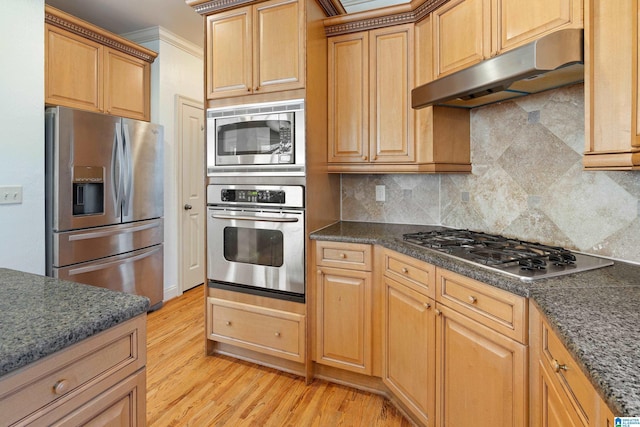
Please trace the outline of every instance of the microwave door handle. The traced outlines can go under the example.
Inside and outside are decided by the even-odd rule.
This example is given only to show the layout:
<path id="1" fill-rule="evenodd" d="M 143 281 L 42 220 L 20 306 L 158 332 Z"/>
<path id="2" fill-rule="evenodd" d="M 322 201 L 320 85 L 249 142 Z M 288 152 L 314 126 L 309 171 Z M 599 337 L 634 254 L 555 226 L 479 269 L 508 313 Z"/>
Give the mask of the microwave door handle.
<path id="1" fill-rule="evenodd" d="M 215 219 L 241 220 L 246 221 L 274 222 L 285 223 L 290 223 L 297 222 L 300 220 L 297 218 L 292 218 L 270 217 L 243 216 L 229 215 L 219 214 L 212 214 L 211 217 Z"/>

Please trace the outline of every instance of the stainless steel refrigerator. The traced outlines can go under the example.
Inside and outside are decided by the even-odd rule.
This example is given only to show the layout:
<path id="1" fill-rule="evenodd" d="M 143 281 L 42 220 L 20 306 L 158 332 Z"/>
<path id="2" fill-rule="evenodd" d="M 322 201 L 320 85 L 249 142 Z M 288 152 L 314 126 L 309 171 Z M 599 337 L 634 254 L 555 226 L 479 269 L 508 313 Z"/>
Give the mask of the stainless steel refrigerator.
<path id="1" fill-rule="evenodd" d="M 151 299 L 151 311 L 162 306 L 163 292 L 163 127 L 151 123 L 61 107 L 47 108 L 45 113 L 46 149 L 46 210 L 47 236 L 46 267 L 47 275 L 73 281 L 145 296 Z"/>

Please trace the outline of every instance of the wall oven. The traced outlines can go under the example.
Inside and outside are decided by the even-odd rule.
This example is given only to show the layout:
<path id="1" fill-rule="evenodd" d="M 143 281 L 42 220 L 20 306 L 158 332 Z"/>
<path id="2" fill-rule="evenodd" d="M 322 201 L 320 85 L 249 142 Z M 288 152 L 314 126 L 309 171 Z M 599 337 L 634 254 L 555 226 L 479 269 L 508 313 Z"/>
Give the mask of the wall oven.
<path id="1" fill-rule="evenodd" d="M 305 302 L 305 244 L 304 189 L 303 185 L 256 185 L 216 184 L 207 186 L 207 274 L 210 287 L 265 296 L 299 302 Z"/>
<path id="2" fill-rule="evenodd" d="M 304 99 L 293 100 L 207 109 L 207 176 L 215 176 L 233 174 L 245 174 L 294 175 L 303 176 L 305 171 L 305 134 Z"/>

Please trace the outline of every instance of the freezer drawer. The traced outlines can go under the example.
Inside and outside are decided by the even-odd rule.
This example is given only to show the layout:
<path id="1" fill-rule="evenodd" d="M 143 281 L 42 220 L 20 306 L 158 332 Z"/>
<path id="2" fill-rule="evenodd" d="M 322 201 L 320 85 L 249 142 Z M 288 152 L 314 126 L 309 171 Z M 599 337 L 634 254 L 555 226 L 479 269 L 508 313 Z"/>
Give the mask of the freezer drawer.
<path id="1" fill-rule="evenodd" d="M 149 297 L 152 311 L 161 305 L 163 297 L 163 244 L 123 254 L 61 268 L 53 268 L 53 277 L 62 279 L 101 287 L 133 294 Z"/>
<path id="2" fill-rule="evenodd" d="M 154 219 L 139 222 L 58 233 L 53 233 L 53 247 L 50 254 L 52 258 L 48 264 L 54 267 L 62 267 L 132 251 L 159 244 L 163 242 L 163 219 Z"/>

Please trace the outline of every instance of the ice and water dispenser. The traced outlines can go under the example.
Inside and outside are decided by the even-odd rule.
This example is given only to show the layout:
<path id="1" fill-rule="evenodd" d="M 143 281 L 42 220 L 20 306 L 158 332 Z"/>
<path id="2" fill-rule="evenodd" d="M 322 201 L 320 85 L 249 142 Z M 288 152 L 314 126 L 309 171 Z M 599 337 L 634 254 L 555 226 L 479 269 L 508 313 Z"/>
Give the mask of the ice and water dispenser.
<path id="1" fill-rule="evenodd" d="M 104 169 L 101 167 L 87 166 L 74 166 L 73 171 L 73 215 L 83 215 L 104 214 Z"/>

